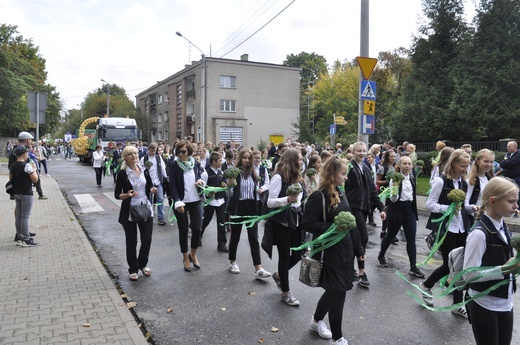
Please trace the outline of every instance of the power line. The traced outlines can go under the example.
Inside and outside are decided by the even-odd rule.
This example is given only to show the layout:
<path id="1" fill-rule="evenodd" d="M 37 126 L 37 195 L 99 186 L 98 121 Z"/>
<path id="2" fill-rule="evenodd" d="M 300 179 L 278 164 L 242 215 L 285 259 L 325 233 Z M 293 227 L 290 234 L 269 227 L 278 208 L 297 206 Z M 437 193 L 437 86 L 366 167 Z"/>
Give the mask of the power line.
<path id="1" fill-rule="evenodd" d="M 272 18 L 244 40 L 227 52 L 221 56 L 219 57 L 222 58 L 230 53 L 247 41 L 257 33 L 265 27 L 282 13 L 297 0 L 292 0 L 291 3 L 290 3 L 280 11 Z"/>

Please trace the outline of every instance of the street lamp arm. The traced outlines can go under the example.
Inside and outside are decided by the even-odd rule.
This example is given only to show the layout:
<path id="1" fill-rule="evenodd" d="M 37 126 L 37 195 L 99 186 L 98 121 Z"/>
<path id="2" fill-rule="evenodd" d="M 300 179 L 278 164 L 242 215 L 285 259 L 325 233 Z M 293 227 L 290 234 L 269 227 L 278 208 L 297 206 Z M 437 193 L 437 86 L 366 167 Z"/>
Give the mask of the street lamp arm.
<path id="1" fill-rule="evenodd" d="M 177 36 L 181 37 L 187 41 L 187 42 L 193 46 L 198 50 L 201 52 L 201 56 L 204 57 L 205 55 L 203 51 L 197 46 L 192 42 L 184 36 L 178 31 L 176 33 Z"/>

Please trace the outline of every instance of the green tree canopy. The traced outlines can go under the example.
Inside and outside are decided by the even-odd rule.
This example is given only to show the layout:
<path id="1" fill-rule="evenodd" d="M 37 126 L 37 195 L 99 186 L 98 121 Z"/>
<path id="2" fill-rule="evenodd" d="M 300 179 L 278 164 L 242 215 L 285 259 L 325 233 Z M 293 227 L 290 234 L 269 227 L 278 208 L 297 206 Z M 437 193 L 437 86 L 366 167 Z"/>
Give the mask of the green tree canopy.
<path id="1" fill-rule="evenodd" d="M 45 69 L 45 60 L 39 53 L 39 48 L 33 44 L 31 40 L 26 39 L 18 33 L 16 26 L 0 24 L 0 124 L 1 122 L 0 135 L 16 136 L 18 132 L 25 130 L 34 130 L 36 125 L 30 123 L 30 113 L 27 107 L 27 94 L 31 91 L 48 93 L 48 106 L 45 116 L 46 123 L 40 126 L 40 132 L 41 136 L 51 132 L 61 119 L 59 113 L 61 106 L 55 87 L 45 83 L 47 76 Z"/>

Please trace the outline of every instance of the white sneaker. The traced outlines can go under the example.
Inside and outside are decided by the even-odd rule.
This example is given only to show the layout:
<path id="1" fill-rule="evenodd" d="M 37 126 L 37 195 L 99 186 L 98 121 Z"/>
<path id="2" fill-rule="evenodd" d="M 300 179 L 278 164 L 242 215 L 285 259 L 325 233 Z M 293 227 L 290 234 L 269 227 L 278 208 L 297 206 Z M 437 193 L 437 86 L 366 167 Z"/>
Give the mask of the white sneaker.
<path id="1" fill-rule="evenodd" d="M 338 345 L 348 345 L 348 341 L 344 338 L 343 337 L 335 341 L 333 340 L 332 339 L 331 344 Z"/>
<path id="2" fill-rule="evenodd" d="M 272 274 L 264 269 L 262 268 L 255 272 L 255 279 L 265 279 L 271 277 Z"/>
<path id="3" fill-rule="evenodd" d="M 465 318 L 468 318 L 467 312 L 465 308 L 466 307 L 459 307 L 461 308 L 452 309 L 451 312 L 453 314 L 461 316 Z"/>
<path id="4" fill-rule="evenodd" d="M 286 293 L 282 293 L 281 298 L 282 301 L 287 304 L 291 306 L 298 306 L 300 305 L 300 301 L 295 298 L 290 291 Z"/>
<path id="5" fill-rule="evenodd" d="M 240 272 L 240 270 L 238 264 L 235 262 L 234 262 L 230 264 L 229 271 L 234 274 L 239 274 Z"/>
<path id="6" fill-rule="evenodd" d="M 317 332 L 320 336 L 321 337 L 325 339 L 329 339 L 332 337 L 332 333 L 330 331 L 327 327 L 325 323 L 321 320 L 317 322 L 314 321 L 314 318 L 312 318 L 310 324 L 310 329 Z"/>
<path id="7" fill-rule="evenodd" d="M 422 294 L 422 298 L 425 304 L 430 307 L 434 305 L 433 298 L 425 294 Z M 422 281 L 420 284 L 420 288 L 426 292 L 428 292 L 430 295 L 431 293 L 431 289 L 425 287 Z"/>

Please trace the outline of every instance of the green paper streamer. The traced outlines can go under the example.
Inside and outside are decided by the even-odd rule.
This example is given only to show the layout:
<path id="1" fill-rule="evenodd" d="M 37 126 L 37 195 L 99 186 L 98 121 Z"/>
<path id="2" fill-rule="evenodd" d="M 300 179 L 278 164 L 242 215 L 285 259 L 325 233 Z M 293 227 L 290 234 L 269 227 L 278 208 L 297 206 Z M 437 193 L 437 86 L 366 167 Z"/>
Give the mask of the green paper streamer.
<path id="1" fill-rule="evenodd" d="M 288 209 L 291 205 L 292 204 L 288 204 L 276 210 L 266 214 L 258 216 L 246 216 L 232 215 L 231 214 L 230 219 L 244 219 L 244 220 L 236 222 L 231 221 L 223 223 L 223 225 L 232 224 L 242 224 L 246 226 L 246 228 L 250 228 L 250 227 L 254 226 L 254 224 L 260 221 L 271 217 Z"/>
<path id="2" fill-rule="evenodd" d="M 458 206 L 462 204 L 461 202 L 452 202 L 447 209 L 440 218 L 433 220 L 432 219 L 432 223 L 440 222 L 439 227 L 436 234 L 436 238 L 434 243 L 428 256 L 422 263 L 416 266 L 422 266 L 426 264 L 433 256 L 437 251 L 444 241 L 447 235 L 449 226 L 456 212 Z M 443 236 L 440 239 L 441 228 L 442 230 L 443 221 L 448 218 L 446 225 L 446 230 Z"/>
<path id="3" fill-rule="evenodd" d="M 347 234 L 351 230 L 343 231 L 338 230 L 336 225 L 332 224 L 324 233 L 317 238 L 309 242 L 307 242 L 298 247 L 290 248 L 292 251 L 296 251 L 305 250 L 310 247 L 311 251 L 310 256 L 312 256 L 320 251 L 324 250 L 334 245 L 343 239 Z"/>

